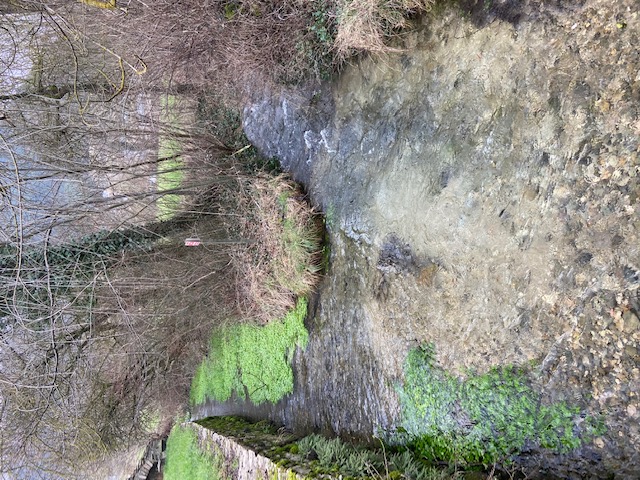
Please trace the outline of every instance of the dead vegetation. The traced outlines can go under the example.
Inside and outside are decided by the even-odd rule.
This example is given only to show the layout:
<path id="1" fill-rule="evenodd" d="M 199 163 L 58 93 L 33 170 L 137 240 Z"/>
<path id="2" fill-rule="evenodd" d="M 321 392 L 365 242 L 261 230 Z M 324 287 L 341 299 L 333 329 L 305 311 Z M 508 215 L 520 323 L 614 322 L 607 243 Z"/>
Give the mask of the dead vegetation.
<path id="1" fill-rule="evenodd" d="M 97 10 L 84 5 L 75 5 L 65 17 L 73 25 L 87 34 L 85 44 L 102 45 L 108 42 L 108 48 L 124 60 L 129 81 L 142 82 L 146 87 L 182 93 L 212 89 L 228 99 L 239 101 L 268 84 L 272 86 L 325 78 L 338 71 L 343 63 L 354 56 L 364 53 L 382 53 L 393 50 L 388 41 L 408 26 L 412 17 L 429 10 L 434 0 L 224 0 L 197 1 L 193 0 L 179 0 L 170 2 L 165 0 L 148 6 L 142 3 L 124 5 L 114 10 Z M 144 40 L 140 42 L 140 32 L 144 32 Z"/>
<path id="2" fill-rule="evenodd" d="M 383 53 L 398 50 L 389 46 L 389 38 L 400 32 L 409 25 L 409 18 L 414 15 L 428 11 L 436 0 L 346 0 L 338 3 L 337 31 L 335 38 L 334 48 L 338 59 L 343 60 L 362 52 L 375 53 Z"/>
<path id="3" fill-rule="evenodd" d="M 321 233 L 316 214 L 306 202 L 300 188 L 283 176 L 273 177 L 259 176 L 241 184 L 233 211 L 244 212 L 237 227 L 243 242 L 233 246 L 231 257 L 235 277 L 237 305 L 244 319 L 254 319 L 262 323 L 283 317 L 286 312 L 295 307 L 296 298 L 310 294 L 319 280 L 321 243 Z"/>

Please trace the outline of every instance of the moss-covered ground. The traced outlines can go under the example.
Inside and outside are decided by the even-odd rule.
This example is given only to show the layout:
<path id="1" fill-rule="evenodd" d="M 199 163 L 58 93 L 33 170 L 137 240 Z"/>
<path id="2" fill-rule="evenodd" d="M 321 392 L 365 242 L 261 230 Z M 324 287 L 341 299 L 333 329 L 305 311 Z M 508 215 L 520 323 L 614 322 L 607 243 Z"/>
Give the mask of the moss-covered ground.
<path id="1" fill-rule="evenodd" d="M 457 478 L 456 474 L 451 470 L 430 466 L 418 458 L 411 451 L 385 448 L 382 444 L 379 448 L 367 448 L 342 441 L 338 438 L 328 438 L 315 434 L 300 438 L 282 430 L 267 422 L 252 423 L 240 417 L 212 417 L 196 422 L 202 426 L 233 440 L 268 458 L 277 465 L 303 478 L 377 479 L 440 480 Z"/>
<path id="2" fill-rule="evenodd" d="M 234 393 L 241 398 L 245 398 L 247 393 L 250 400 L 256 405 L 266 401 L 275 402 L 293 390 L 293 374 L 291 363 L 296 347 L 304 348 L 308 340 L 308 334 L 304 324 L 307 308 L 307 300 L 299 299 L 295 308 L 281 319 L 276 320 L 265 326 L 249 325 L 235 325 L 216 329 L 212 335 L 208 354 L 197 370 L 191 386 L 191 404 L 201 404 L 207 399 L 226 401 Z"/>

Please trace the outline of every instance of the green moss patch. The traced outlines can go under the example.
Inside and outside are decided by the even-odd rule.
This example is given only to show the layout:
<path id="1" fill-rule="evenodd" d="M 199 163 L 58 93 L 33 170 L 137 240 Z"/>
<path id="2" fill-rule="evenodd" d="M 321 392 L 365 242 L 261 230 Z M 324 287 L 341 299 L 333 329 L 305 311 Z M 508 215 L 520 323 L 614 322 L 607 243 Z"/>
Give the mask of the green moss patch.
<path id="1" fill-rule="evenodd" d="M 466 464 L 492 464 L 496 462 L 505 462 L 528 446 L 545 448 L 562 454 L 577 448 L 595 435 L 602 433 L 602 428 L 594 418 L 583 414 L 580 409 L 562 402 L 546 405 L 541 402 L 541 397 L 531 387 L 523 371 L 512 367 L 495 368 L 483 375 L 470 375 L 463 380 L 451 375 L 435 364 L 433 347 L 424 347 L 411 351 L 405 363 L 405 384 L 398 390 L 402 406 L 402 421 L 391 441 L 408 445 L 427 460 Z"/>
<path id="2" fill-rule="evenodd" d="M 304 325 L 308 302 L 304 299 L 299 299 L 295 308 L 282 319 L 274 321 L 265 326 L 247 325 L 236 325 L 215 330 L 211 339 L 209 353 L 197 370 L 191 388 L 191 400 L 193 404 L 203 403 L 208 398 L 218 401 L 226 401 L 234 393 L 241 398 L 248 397 L 256 405 L 266 401 L 276 402 L 293 390 L 293 374 L 291 363 L 296 346 L 305 347 L 308 340 L 308 333 Z"/>
<path id="3" fill-rule="evenodd" d="M 234 416 L 222 416 L 218 417 L 209 417 L 195 422 L 203 427 L 213 431 L 218 434 L 231 439 L 271 459 L 272 461 L 277 462 L 285 458 L 285 453 L 289 453 L 291 444 L 298 438 L 291 433 L 279 429 L 273 424 L 267 421 L 252 422 L 242 417 Z"/>

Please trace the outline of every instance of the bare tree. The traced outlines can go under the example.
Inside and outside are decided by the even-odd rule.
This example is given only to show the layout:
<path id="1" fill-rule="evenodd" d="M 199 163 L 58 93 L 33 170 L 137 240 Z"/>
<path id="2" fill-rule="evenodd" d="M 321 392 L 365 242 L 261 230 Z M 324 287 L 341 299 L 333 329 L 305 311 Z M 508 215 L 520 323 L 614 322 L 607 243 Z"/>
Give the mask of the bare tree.
<path id="1" fill-rule="evenodd" d="M 237 57 L 253 66 L 278 71 L 273 60 L 292 56 L 278 47 L 287 36 L 287 24 L 301 24 L 292 7 L 273 1 L 242 2 L 237 11 L 227 12 L 224 1 L 198 2 L 191 0 L 117 3 L 110 0 L 11 0 L 0 5 L 0 224 L 0 471 L 21 478 L 87 478 L 81 470 L 105 453 L 125 446 L 149 428 L 151 414 L 165 407 L 167 400 L 184 401 L 194 363 L 204 351 L 208 326 L 236 315 L 236 291 L 230 277 L 229 241 L 236 240 L 219 205 L 245 175 L 238 161 L 248 147 L 220 140 L 207 125 L 196 122 L 196 113 L 212 79 L 218 88 L 233 75 L 218 76 Z M 258 46 L 251 59 L 243 55 L 240 38 L 223 38 L 230 24 Z M 265 57 L 264 33 L 278 32 L 279 44 Z M 255 20 L 250 3 L 262 11 L 271 24 L 252 30 Z M 200 236 L 209 242 L 198 249 L 184 248 L 184 236 Z M 214 34 L 223 41 L 213 47 L 208 38 Z M 242 81 L 254 73 L 250 67 L 242 76 Z"/>
<path id="2" fill-rule="evenodd" d="M 0 9 L 2 88 L 0 99 L 0 277 L 0 471 L 21 478 L 73 478 L 81 467 L 107 451 L 122 446 L 144 430 L 155 391 L 171 386 L 184 396 L 187 361 L 202 344 L 202 329 L 212 320 L 201 313 L 214 304 L 213 290 L 224 298 L 229 288 L 223 272 L 228 260 L 222 247 L 213 252 L 188 250 L 177 246 L 183 230 L 202 229 L 210 236 L 225 236 L 212 206 L 195 202 L 222 184 L 235 182 L 234 158 L 223 160 L 229 149 L 215 138 L 193 127 L 194 98 L 189 94 L 174 95 L 191 88 L 173 88 L 172 71 L 149 71 L 148 44 L 120 38 L 125 25 L 135 14 L 90 3 L 17 1 Z M 168 221 L 158 222 L 159 200 L 177 196 L 182 213 Z M 155 46 L 156 59 L 164 54 Z"/>

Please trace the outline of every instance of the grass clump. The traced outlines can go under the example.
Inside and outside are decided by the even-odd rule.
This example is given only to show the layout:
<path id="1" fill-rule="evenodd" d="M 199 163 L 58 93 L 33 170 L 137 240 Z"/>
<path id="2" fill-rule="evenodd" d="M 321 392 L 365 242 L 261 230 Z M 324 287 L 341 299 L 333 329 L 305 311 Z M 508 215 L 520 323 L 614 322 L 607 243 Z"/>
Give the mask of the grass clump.
<path id="1" fill-rule="evenodd" d="M 212 449 L 203 449 L 199 446 L 196 432 L 188 426 L 178 424 L 173 427 L 167 440 L 166 451 L 166 465 L 164 471 L 164 480 L 217 480 L 223 478 L 221 474 L 223 462 L 223 457 Z"/>
<path id="2" fill-rule="evenodd" d="M 293 375 L 291 363 L 296 346 L 305 347 L 308 340 L 308 334 L 304 324 L 307 307 L 307 300 L 300 298 L 297 303 L 296 307 L 282 318 L 263 327 L 252 325 L 237 325 L 215 329 L 211 339 L 209 353 L 198 368 L 191 387 L 191 404 L 201 404 L 208 398 L 224 402 L 234 394 L 243 399 L 247 396 L 255 405 L 266 401 L 275 402 L 293 390 Z"/>
<path id="3" fill-rule="evenodd" d="M 281 318 L 296 305 L 296 299 L 311 293 L 318 281 L 322 258 L 322 238 L 321 225 L 314 211 L 305 201 L 298 187 L 284 176 L 259 175 L 242 183 L 232 211 L 245 213 L 238 226 L 237 237 L 244 239 L 246 243 L 239 244 L 232 253 L 232 261 L 237 281 L 237 306 L 244 317 L 253 319 L 264 325 L 274 318 Z"/>
<path id="4" fill-rule="evenodd" d="M 339 58 L 347 58 L 359 52 L 379 52 L 394 51 L 388 45 L 388 39 L 396 33 L 408 26 L 408 20 L 411 15 L 430 10 L 435 0 L 344 0 L 339 3 L 337 20 L 338 24 L 334 48 Z"/>
<path id="5" fill-rule="evenodd" d="M 402 422 L 390 442 L 407 444 L 428 461 L 444 461 L 457 464 L 489 464 L 505 462 L 528 446 L 545 448 L 560 453 L 565 453 L 580 446 L 583 442 L 602 432 L 594 418 L 581 416 L 580 410 L 563 402 L 546 405 L 542 404 L 540 396 L 529 386 L 524 372 L 513 367 L 495 368 L 483 375 L 471 375 L 463 381 L 435 365 L 433 348 L 429 346 L 411 350 L 405 364 L 405 383 L 399 391 L 402 407 Z"/>

